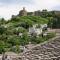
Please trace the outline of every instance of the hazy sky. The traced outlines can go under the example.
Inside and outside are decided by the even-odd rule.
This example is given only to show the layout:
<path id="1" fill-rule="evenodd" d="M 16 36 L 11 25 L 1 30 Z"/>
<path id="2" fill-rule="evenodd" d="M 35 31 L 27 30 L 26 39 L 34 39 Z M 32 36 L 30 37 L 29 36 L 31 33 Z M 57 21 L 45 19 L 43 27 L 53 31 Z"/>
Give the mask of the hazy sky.
<path id="1" fill-rule="evenodd" d="M 7 19 L 11 17 L 11 15 L 15 15 L 19 13 L 18 12 L 23 8 L 21 7 L 26 7 L 27 12 L 28 11 L 32 11 L 45 9 L 50 10 L 59 10 L 60 12 L 60 0 L 0 0 L 0 17 L 3 17 Z"/>

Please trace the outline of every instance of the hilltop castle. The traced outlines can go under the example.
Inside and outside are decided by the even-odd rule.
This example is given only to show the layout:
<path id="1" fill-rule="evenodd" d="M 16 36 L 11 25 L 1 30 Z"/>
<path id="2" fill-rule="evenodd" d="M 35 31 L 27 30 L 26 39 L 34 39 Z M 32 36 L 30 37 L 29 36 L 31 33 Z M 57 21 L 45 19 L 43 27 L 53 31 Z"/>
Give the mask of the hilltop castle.
<path id="1" fill-rule="evenodd" d="M 25 8 L 24 6 L 23 9 L 19 11 L 19 14 L 15 16 L 16 15 L 12 15 L 12 18 L 19 16 L 43 16 L 43 17 L 47 15 L 51 16 L 51 14 L 55 14 L 56 15 L 60 14 L 60 11 L 47 11 L 46 9 L 41 11 L 39 10 L 32 12 L 28 12 Z"/>
<path id="2" fill-rule="evenodd" d="M 19 16 L 40 16 L 40 11 L 28 12 L 27 11 L 25 8 L 25 7 L 22 8 L 24 9 L 20 11 L 18 15 Z"/>
<path id="3" fill-rule="evenodd" d="M 19 12 L 19 16 L 27 16 L 27 10 L 26 12 L 25 7 L 22 8 L 24 9 Z"/>

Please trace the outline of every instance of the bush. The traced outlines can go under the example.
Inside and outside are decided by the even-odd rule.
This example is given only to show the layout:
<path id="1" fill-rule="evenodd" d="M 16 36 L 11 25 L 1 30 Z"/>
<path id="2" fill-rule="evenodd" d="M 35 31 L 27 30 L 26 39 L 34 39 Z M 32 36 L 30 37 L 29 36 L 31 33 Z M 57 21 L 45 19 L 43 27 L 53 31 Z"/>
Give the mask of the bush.
<path id="1" fill-rule="evenodd" d="M 12 51 L 16 53 L 20 53 L 21 51 L 19 45 L 17 45 L 13 47 L 12 46 L 11 51 Z"/>
<path id="2" fill-rule="evenodd" d="M 55 37 L 56 34 L 52 32 L 50 33 L 48 33 L 47 36 L 48 39 L 51 38 Z"/>

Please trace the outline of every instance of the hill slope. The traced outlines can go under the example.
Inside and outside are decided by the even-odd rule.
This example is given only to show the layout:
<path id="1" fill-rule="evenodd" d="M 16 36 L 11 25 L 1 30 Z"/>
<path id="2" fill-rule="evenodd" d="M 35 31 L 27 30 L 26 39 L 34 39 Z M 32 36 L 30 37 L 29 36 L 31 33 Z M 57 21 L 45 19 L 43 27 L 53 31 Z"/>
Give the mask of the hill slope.
<path id="1" fill-rule="evenodd" d="M 51 41 L 49 41 L 40 45 L 38 45 L 31 50 L 24 53 L 23 54 L 21 57 L 21 60 L 25 60 L 25 59 L 32 60 L 59 60 L 60 58 L 60 37 L 56 37 L 58 38 L 54 37 L 56 38 Z M 24 59 L 23 58 L 24 56 Z"/>

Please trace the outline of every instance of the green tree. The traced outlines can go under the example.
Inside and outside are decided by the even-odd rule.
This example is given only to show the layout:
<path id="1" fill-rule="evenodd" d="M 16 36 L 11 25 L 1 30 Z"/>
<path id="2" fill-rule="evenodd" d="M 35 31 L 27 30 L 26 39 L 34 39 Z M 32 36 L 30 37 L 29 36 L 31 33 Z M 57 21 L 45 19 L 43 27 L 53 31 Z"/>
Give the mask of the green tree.
<path id="1" fill-rule="evenodd" d="M 0 26 L 0 34 L 6 33 L 5 32 L 6 30 L 7 29 L 2 26 Z"/>

